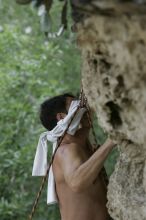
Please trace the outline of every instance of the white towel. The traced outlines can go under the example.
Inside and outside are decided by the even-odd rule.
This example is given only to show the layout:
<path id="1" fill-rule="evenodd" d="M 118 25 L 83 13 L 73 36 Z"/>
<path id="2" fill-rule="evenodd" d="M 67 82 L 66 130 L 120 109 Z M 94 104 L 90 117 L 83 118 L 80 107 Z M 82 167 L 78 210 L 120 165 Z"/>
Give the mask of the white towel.
<path id="1" fill-rule="evenodd" d="M 72 101 L 67 115 L 65 118 L 59 121 L 54 129 L 50 131 L 44 132 L 41 134 L 39 140 L 34 161 L 32 173 L 32 176 L 43 176 L 46 174 L 47 168 L 47 152 L 48 150 L 47 141 L 53 142 L 53 147 L 52 154 L 53 154 L 57 146 L 57 141 L 59 137 L 61 137 L 68 126 L 73 116 L 79 105 L 80 101 L 76 100 L 78 101 Z M 55 188 L 55 183 L 53 171 L 51 165 L 48 179 L 47 198 L 47 204 L 50 204 L 58 202 L 57 196 Z M 86 110 L 85 108 L 79 108 L 79 109 L 67 131 L 68 134 L 74 135 L 78 128 L 82 117 Z"/>

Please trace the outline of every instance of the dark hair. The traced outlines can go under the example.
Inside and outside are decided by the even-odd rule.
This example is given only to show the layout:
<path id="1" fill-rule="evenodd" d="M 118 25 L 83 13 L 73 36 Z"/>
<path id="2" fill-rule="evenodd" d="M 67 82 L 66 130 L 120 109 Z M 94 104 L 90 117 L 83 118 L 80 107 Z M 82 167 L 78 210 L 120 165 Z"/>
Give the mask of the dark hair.
<path id="1" fill-rule="evenodd" d="M 40 109 L 40 119 L 43 126 L 48 130 L 52 130 L 57 124 L 56 114 L 60 112 L 65 113 L 67 114 L 66 105 L 66 98 L 69 97 L 74 97 L 73 95 L 69 93 L 67 93 L 48 99 L 41 104 Z"/>

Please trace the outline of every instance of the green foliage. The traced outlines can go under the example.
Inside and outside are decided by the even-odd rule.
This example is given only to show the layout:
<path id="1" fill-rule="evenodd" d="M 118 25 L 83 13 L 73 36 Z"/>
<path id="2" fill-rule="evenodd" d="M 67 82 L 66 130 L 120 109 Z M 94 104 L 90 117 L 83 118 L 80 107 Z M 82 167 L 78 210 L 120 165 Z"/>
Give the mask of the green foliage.
<path id="1" fill-rule="evenodd" d="M 46 41 L 43 35 L 40 31 L 39 20 L 35 12 L 31 7 L 25 6 L 21 7 L 16 5 L 13 1 L 4 0 L 0 0 L 0 26 L 4 27 L 0 35 L 0 102 L 1 106 L 0 111 L 0 161 L 0 220 L 22 220 L 27 219 L 28 214 L 31 209 L 35 196 L 40 184 L 40 178 L 32 178 L 31 173 L 33 160 L 39 135 L 43 131 L 38 118 L 38 112 L 40 103 L 46 98 L 68 91 L 75 93 L 79 91 L 80 79 L 80 55 L 74 44 L 74 38 L 68 31 L 62 38 Z M 46 190 L 44 190 L 35 218 L 37 220 L 47 219 L 51 220 L 55 220 L 59 219 L 59 212 L 57 206 L 52 206 L 48 207 L 46 204 Z M 29 34 L 26 29 L 30 26 L 32 30 Z M 57 13 L 56 8 L 52 13 Z"/>

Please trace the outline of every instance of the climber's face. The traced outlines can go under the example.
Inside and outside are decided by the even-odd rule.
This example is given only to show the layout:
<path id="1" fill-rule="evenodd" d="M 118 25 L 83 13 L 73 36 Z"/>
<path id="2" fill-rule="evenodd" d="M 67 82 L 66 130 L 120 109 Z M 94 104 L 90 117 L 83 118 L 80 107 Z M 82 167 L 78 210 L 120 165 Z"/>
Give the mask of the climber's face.
<path id="1" fill-rule="evenodd" d="M 76 99 L 72 97 L 67 97 L 66 100 L 66 111 L 68 112 L 70 106 L 72 101 Z M 65 118 L 67 114 L 65 113 L 57 113 L 56 117 L 58 121 L 59 121 Z"/>
<path id="2" fill-rule="evenodd" d="M 90 125 L 88 119 L 87 113 L 84 113 L 84 114 L 81 120 L 81 127 L 88 127 L 89 129 Z M 67 101 L 66 104 L 67 102 L 66 106 L 67 112 L 69 108 L 72 101 L 77 100 L 79 100 L 77 98 L 67 97 Z"/>

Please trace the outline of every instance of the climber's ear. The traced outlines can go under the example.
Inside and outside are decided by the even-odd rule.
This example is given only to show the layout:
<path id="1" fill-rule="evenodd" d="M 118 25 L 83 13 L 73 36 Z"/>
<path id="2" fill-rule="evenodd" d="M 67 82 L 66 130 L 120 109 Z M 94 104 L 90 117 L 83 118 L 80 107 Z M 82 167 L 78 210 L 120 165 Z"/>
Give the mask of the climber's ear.
<path id="1" fill-rule="evenodd" d="M 65 118 L 66 114 L 64 113 L 57 113 L 56 117 L 57 121 L 61 121 L 60 120 Z"/>

